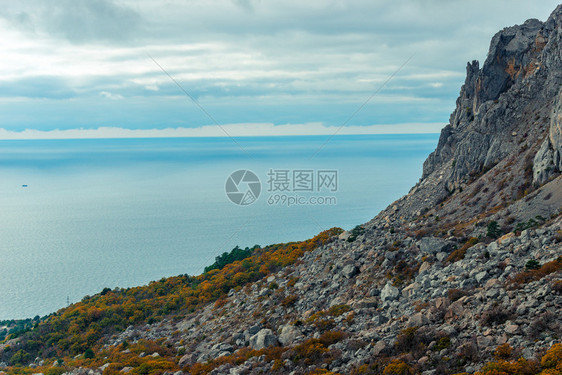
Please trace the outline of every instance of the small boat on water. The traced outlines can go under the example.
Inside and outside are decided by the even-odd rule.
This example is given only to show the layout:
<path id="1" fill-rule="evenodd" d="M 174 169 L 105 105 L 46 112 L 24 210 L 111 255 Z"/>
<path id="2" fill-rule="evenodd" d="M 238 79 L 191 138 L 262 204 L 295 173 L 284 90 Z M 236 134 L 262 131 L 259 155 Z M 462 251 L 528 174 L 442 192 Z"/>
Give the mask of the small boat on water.
<path id="1" fill-rule="evenodd" d="M 29 186 L 27 184 L 23 184 L 22 186 L 23 188 L 27 188 Z"/>

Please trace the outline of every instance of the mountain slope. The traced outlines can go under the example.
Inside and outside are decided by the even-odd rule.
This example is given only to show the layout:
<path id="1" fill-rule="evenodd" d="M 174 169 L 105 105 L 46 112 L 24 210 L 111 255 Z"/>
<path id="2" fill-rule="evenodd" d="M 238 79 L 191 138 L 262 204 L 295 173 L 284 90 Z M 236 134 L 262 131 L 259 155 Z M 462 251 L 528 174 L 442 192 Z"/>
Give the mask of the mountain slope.
<path id="1" fill-rule="evenodd" d="M 14 365 L 14 356 L 25 368 L 7 367 L 9 373 L 44 372 L 53 375 L 67 370 L 75 374 L 151 374 L 180 371 L 192 374 L 324 374 L 450 374 L 454 373 L 513 374 L 562 374 L 562 234 L 562 111 L 562 5 L 544 22 L 533 20 L 502 30 L 493 37 L 487 59 L 481 69 L 478 62 L 468 63 L 467 76 L 449 123 L 443 130 L 436 150 L 425 160 L 422 178 L 406 196 L 393 203 L 371 221 L 348 232 L 334 230 L 306 243 L 270 247 L 253 254 L 261 260 L 251 277 L 244 280 L 244 260 L 189 280 L 191 289 L 165 290 L 157 284 L 135 290 L 139 297 L 159 290 L 160 297 L 148 296 L 147 303 L 185 298 L 152 320 L 133 320 L 122 330 L 112 327 L 87 341 L 89 329 L 96 323 L 96 312 L 73 306 L 38 324 L 36 328 L 0 345 L 0 357 Z M 76 336 L 86 338 L 85 344 L 74 351 L 62 345 Z M 187 298 L 203 288 L 208 295 L 187 309 Z M 59 340 L 54 344 L 42 341 L 41 330 L 48 326 Z M 107 303 L 121 291 L 111 291 L 91 298 Z M 46 348 L 36 351 L 40 358 L 29 358 L 39 340 Z M 181 278 L 161 281 L 163 285 L 186 282 Z M 280 256 L 276 253 L 291 259 L 280 263 Z"/>

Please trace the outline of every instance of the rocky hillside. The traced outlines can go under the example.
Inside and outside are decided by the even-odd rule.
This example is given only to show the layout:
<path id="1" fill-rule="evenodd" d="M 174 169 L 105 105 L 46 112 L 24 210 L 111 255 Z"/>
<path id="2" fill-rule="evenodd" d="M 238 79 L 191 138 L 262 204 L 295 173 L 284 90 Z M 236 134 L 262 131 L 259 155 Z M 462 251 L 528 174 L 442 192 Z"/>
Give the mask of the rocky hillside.
<path id="1" fill-rule="evenodd" d="M 425 161 L 422 179 L 411 191 L 367 223 L 347 232 L 333 230 L 310 242 L 254 250 L 254 256 L 197 278 L 179 278 L 165 284 L 189 284 L 191 289 L 166 289 L 157 285 L 128 294 L 117 289 L 91 299 L 103 302 L 60 312 L 21 335 L 10 337 L 0 348 L 5 370 L 12 373 L 79 374 L 157 373 L 200 374 L 442 374 L 465 373 L 496 374 L 562 374 L 562 176 L 562 5 L 544 22 L 533 20 L 502 30 L 493 37 L 487 59 L 481 68 L 477 61 L 468 64 L 467 75 L 449 124 L 443 129 L 437 148 Z M 103 306 L 117 306 L 114 314 L 123 314 L 124 303 L 135 307 L 148 291 L 163 297 L 158 319 L 118 320 L 122 328 L 103 331 L 72 351 L 72 337 L 88 335 L 103 315 Z M 50 344 L 39 339 L 49 326 Z M 198 298 L 191 309 L 182 308 L 190 298 Z M 63 325 L 72 320 L 63 336 L 56 327 Z M 181 297 L 182 303 L 164 306 Z"/>

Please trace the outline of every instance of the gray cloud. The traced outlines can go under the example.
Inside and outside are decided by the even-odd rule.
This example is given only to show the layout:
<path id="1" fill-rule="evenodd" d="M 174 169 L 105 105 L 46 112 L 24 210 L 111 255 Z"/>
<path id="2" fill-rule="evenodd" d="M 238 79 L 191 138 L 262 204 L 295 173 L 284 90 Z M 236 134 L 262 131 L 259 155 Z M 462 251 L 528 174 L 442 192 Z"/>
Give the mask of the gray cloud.
<path id="1" fill-rule="evenodd" d="M 111 123 L 119 119 L 128 124 L 145 120 L 144 127 L 156 123 L 159 113 L 166 112 L 162 125 L 192 121 L 194 126 L 206 120 L 187 103 L 178 89 L 147 56 L 147 51 L 222 122 L 267 121 L 274 123 L 324 121 L 336 124 L 354 110 L 413 53 L 413 59 L 354 120 L 359 124 L 400 121 L 446 122 L 464 78 L 466 62 L 473 59 L 484 60 L 491 37 L 500 29 L 533 17 L 545 20 L 558 1 L 546 0 L 539 3 L 520 0 L 475 0 L 471 1 L 449 0 L 392 1 L 388 0 L 216 0 L 210 1 L 188 0 L 28 0 L 12 3 L 0 10 L 0 26 L 16 30 L 24 36 L 12 43 L 10 54 L 3 54 L 3 97 L 45 98 L 53 101 L 72 98 L 72 103 L 83 103 L 83 108 L 111 106 L 112 111 L 100 110 Z M 117 106 L 129 109 L 134 119 L 124 121 Z M 142 116 L 136 116 L 137 105 L 146 109 Z M 100 119 L 85 117 L 94 127 Z M 168 107 L 170 100 L 178 105 Z"/>
<path id="2" fill-rule="evenodd" d="M 73 43 L 106 42 L 121 42 L 130 41 L 140 36 L 140 27 L 142 23 L 142 17 L 137 11 L 127 5 L 110 0 L 59 0 L 55 2 L 49 2 L 30 0 L 4 9 L 0 14 L 0 17 L 10 21 L 12 25 L 26 32 L 39 35 L 46 35 L 67 40 Z"/>
<path id="3" fill-rule="evenodd" d="M 45 12 L 45 20 L 48 30 L 61 35 L 72 42 L 79 43 L 99 40 L 106 41 L 124 41 L 136 37 L 135 33 L 139 31 L 141 17 L 137 12 L 130 8 L 108 0 L 58 0 L 55 6 L 51 5 Z"/>

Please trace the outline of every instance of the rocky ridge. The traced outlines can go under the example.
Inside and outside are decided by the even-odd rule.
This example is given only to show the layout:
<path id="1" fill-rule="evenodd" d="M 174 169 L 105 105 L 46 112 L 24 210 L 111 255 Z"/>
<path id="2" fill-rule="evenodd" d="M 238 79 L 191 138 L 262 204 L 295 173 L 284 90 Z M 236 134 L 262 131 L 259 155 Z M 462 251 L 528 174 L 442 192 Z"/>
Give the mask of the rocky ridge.
<path id="1" fill-rule="evenodd" d="M 112 344 L 137 337 L 165 338 L 177 346 L 179 342 L 190 343 L 179 365 L 203 363 L 221 356 L 232 356 L 241 348 L 283 347 L 288 353 L 311 338 L 320 338 L 327 329 L 345 333 L 345 338 L 328 348 L 336 354 L 332 361 L 309 366 L 288 354 L 281 365 L 263 356 L 251 358 L 241 364 L 226 363 L 216 367 L 212 373 L 248 374 L 271 372 L 302 374 L 320 368 L 337 373 L 349 373 L 373 364 L 380 358 L 400 358 L 414 371 L 425 374 L 479 371 L 499 345 L 507 344 L 526 359 L 537 358 L 562 336 L 562 319 L 557 312 L 562 308 L 561 273 L 562 240 L 560 210 L 562 206 L 561 154 L 562 50 L 562 5 L 546 21 L 530 20 L 521 25 L 507 28 L 493 36 L 488 57 L 481 69 L 477 61 L 468 64 L 466 80 L 449 123 L 443 130 L 437 148 L 425 161 L 422 179 L 406 196 L 395 202 L 371 221 L 357 229 L 353 243 L 348 241 L 351 233 L 346 232 L 329 244 L 306 254 L 300 262 L 242 290 L 231 292 L 223 306 L 209 306 L 203 311 L 178 322 L 168 322 L 123 333 Z M 531 274 L 529 261 L 557 270 L 536 279 L 518 281 L 517 275 Z M 488 236 L 488 224 L 494 221 L 503 235 L 496 240 Z"/>
<path id="2" fill-rule="evenodd" d="M 114 339 L 111 345 L 143 337 L 153 339 L 164 338 L 172 344 L 189 343 L 179 365 L 186 365 L 230 355 L 239 348 L 250 347 L 257 350 L 271 346 L 294 347 L 311 338 L 319 338 L 327 328 L 345 333 L 347 338 L 329 347 L 338 353 L 337 359 L 321 367 L 337 373 L 349 373 L 379 356 L 401 355 L 403 350 L 396 345 L 407 328 L 416 328 L 415 335 L 424 343 L 424 349 L 405 355 L 407 361 L 421 373 L 428 374 L 445 371 L 440 363 L 446 356 L 452 362 L 450 368 L 471 373 L 479 369 L 497 346 L 506 343 L 519 350 L 523 357 L 531 359 L 553 344 L 562 333 L 562 318 L 556 312 L 562 308 L 562 291 L 559 271 L 523 285 L 511 284 L 512 276 L 524 270 L 527 262 L 532 258 L 542 264 L 558 260 L 562 252 L 560 229 L 562 218 L 543 228 L 523 231 L 518 237 L 511 233 L 489 244 L 479 243 L 469 248 L 462 260 L 452 262 L 447 259 L 456 241 L 433 237 L 415 238 L 373 225 L 353 242 L 347 242 L 345 233 L 332 243 L 306 254 L 299 265 L 287 268 L 243 290 L 231 292 L 225 304 L 217 308 L 211 305 L 199 313 L 178 322 L 168 321 L 158 325 L 132 328 Z M 249 374 L 270 372 L 276 363 L 260 358 L 254 358 L 239 365 L 229 363 L 218 366 L 211 374 Z M 312 369 L 287 359 L 283 364 L 281 373 L 303 374 Z M 414 277 L 401 284 L 394 277 L 410 269 Z M 342 306 L 343 314 L 330 316 L 329 311 Z M 389 247 L 397 241 L 403 242 L 398 249 L 389 252 Z M 435 349 L 442 340 L 449 342 L 445 348 Z"/>

